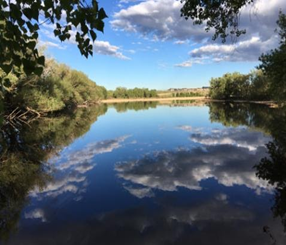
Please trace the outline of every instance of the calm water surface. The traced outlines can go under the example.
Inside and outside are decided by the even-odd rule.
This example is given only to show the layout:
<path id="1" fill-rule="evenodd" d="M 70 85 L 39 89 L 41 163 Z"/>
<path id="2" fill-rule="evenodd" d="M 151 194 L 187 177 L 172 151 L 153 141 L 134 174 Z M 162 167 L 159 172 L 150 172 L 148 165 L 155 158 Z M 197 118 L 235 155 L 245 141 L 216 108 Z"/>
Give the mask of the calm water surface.
<path id="1" fill-rule="evenodd" d="M 44 119 L 35 123 L 33 129 L 25 128 L 14 136 L 9 128 L 2 138 L 6 142 L 2 147 L 2 154 L 6 153 L 6 164 L 1 167 L 0 180 L 1 201 L 0 208 L 0 238 L 4 244 L 42 245 L 51 244 L 95 244 L 99 245 L 120 244 L 124 245 L 179 244 L 261 245 L 268 244 L 286 244 L 284 229 L 286 225 L 286 193 L 285 189 L 286 175 L 283 146 L 285 124 L 278 125 L 282 112 L 264 106 L 225 104 L 215 104 L 196 106 L 185 104 L 167 105 L 159 105 L 152 103 L 138 103 L 96 107 L 80 110 L 74 116 L 60 115 L 56 118 Z M 41 164 L 35 164 L 38 160 Z"/>

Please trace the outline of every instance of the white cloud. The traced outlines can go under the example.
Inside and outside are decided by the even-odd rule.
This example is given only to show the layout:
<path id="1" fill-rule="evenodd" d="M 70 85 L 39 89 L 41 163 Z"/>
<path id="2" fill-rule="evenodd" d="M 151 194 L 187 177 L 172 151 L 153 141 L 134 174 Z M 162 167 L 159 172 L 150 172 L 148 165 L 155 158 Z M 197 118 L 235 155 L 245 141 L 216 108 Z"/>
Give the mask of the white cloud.
<path id="1" fill-rule="evenodd" d="M 252 37 L 251 39 L 239 42 L 231 45 L 227 45 L 209 44 L 193 50 L 190 52 L 190 56 L 194 59 L 189 60 L 207 59 L 216 62 L 226 61 L 233 62 L 239 62 L 248 61 L 253 62 L 251 61 L 257 62 L 260 55 L 269 51 L 269 49 L 277 46 L 278 40 L 274 34 L 269 40 L 263 41 L 258 37 Z"/>
<path id="2" fill-rule="evenodd" d="M 181 2 L 177 0 L 149 0 L 140 2 L 121 10 L 114 14 L 111 24 L 114 29 L 139 33 L 145 36 L 151 35 L 158 40 L 168 40 L 175 39 L 183 41 L 190 38 L 198 42 L 204 38 L 208 38 L 210 34 L 207 34 L 201 26 L 194 26 L 189 22 L 180 16 L 180 10 L 182 6 Z"/>
<path id="3" fill-rule="evenodd" d="M 121 49 L 117 46 L 111 45 L 109 42 L 105 41 L 95 41 L 94 44 L 94 52 L 99 54 L 112 56 L 121 59 L 126 60 L 130 60 L 130 58 L 128 57 L 123 55 L 122 52 L 118 51 Z"/>

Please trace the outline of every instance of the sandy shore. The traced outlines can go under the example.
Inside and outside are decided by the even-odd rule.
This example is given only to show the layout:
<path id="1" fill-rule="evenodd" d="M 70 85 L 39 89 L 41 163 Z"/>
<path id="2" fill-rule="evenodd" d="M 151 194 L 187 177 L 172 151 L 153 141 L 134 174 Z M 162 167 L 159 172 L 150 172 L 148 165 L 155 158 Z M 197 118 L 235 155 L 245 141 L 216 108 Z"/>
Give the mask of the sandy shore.
<path id="1" fill-rule="evenodd" d="M 170 97 L 168 98 L 148 98 L 126 99 L 111 99 L 101 100 L 102 103 L 114 103 L 131 102 L 142 102 L 147 101 L 145 102 L 152 101 L 170 101 L 187 100 L 204 100 L 209 101 L 209 99 L 207 99 L 204 97 Z"/>

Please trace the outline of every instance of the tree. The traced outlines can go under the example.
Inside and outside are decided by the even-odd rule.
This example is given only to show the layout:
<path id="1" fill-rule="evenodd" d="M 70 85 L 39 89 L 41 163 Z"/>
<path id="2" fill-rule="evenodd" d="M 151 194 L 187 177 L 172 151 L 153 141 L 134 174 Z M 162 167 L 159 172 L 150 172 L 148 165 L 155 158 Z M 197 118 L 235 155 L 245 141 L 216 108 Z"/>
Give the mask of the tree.
<path id="1" fill-rule="evenodd" d="M 248 99 L 249 95 L 250 86 L 249 83 L 249 75 L 245 75 L 235 72 L 237 73 L 228 73 L 219 78 L 212 78 L 210 82 L 210 97 L 214 99 Z"/>
<path id="2" fill-rule="evenodd" d="M 39 54 L 37 47 L 38 33 L 41 26 L 45 23 L 49 23 L 53 24 L 54 30 L 54 35 L 60 39 L 61 42 L 71 38 L 73 32 L 75 32 L 75 41 L 82 55 L 86 57 L 93 54 L 93 46 L 92 42 L 98 37 L 95 31 L 99 31 L 103 32 L 104 28 L 104 20 L 107 16 L 104 10 L 98 7 L 98 2 L 95 0 L 90 1 L 82 0 L 75 0 L 71 1 L 65 0 L 22 0 L 12 1 L 0 0 L 0 68 L 8 75 L 12 70 L 14 74 L 19 75 L 22 69 L 26 75 L 34 74 L 39 75 L 42 73 L 45 62 L 45 58 Z M 4 79 L 0 79 L 3 89 L 3 83 L 9 84 L 9 78 Z"/>
<path id="3" fill-rule="evenodd" d="M 224 43 L 229 35 L 238 37 L 246 32 L 245 30 L 239 30 L 239 18 L 242 7 L 246 6 L 254 2 L 254 0 L 191 0 L 181 0 L 182 3 L 184 3 L 183 7 L 181 10 L 181 16 L 185 17 L 186 19 L 191 18 L 194 22 L 194 24 L 202 24 L 205 22 L 206 26 L 204 30 L 209 31 L 214 27 L 215 32 L 213 36 L 213 39 L 220 37 Z M 228 32 L 228 27 L 230 29 Z"/>
<path id="4" fill-rule="evenodd" d="M 278 100 L 285 100 L 286 96 L 286 15 L 280 12 L 278 22 L 277 20 L 278 28 L 278 33 L 280 37 L 280 44 L 278 48 L 270 51 L 268 54 L 263 54 L 259 60 L 263 63 L 259 67 L 269 79 L 269 84 L 271 92 Z"/>

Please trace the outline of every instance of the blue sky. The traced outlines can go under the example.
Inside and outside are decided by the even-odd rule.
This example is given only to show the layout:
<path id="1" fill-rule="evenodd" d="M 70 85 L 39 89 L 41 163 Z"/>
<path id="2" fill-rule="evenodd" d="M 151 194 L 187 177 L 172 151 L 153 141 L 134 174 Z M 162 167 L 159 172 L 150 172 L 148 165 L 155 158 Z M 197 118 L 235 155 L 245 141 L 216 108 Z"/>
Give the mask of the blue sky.
<path id="1" fill-rule="evenodd" d="M 60 62 L 85 73 L 98 84 L 102 85 L 109 89 L 114 89 L 120 85 L 128 88 L 139 87 L 145 87 L 153 89 L 184 88 L 191 88 L 207 86 L 211 77 L 218 77 L 227 72 L 236 72 L 247 73 L 258 65 L 258 58 L 260 54 L 276 47 L 278 43 L 278 39 L 274 31 L 279 10 L 284 8 L 286 0 L 256 0 L 254 4 L 244 9 L 241 16 L 240 25 L 247 30 L 247 34 L 242 37 L 235 42 L 229 42 L 222 44 L 220 40 L 211 41 L 212 33 L 206 33 L 203 26 L 194 26 L 190 20 L 186 21 L 180 17 L 181 2 L 177 0 L 99 0 L 100 6 L 104 7 L 109 18 L 105 22 L 105 34 L 98 34 L 98 38 L 94 45 L 94 56 L 87 59 L 81 56 L 73 41 L 61 43 L 53 36 L 51 24 L 46 24 L 40 31 L 40 44 L 47 47 L 46 54 Z"/>

